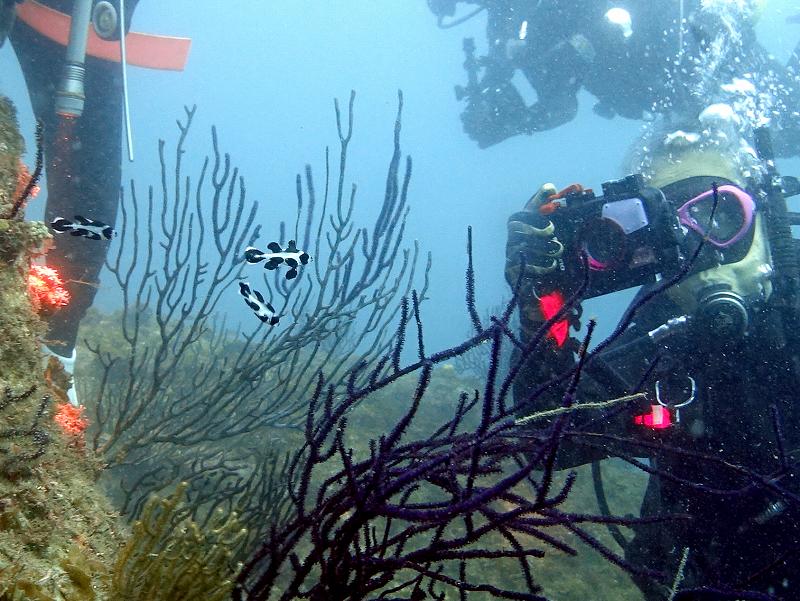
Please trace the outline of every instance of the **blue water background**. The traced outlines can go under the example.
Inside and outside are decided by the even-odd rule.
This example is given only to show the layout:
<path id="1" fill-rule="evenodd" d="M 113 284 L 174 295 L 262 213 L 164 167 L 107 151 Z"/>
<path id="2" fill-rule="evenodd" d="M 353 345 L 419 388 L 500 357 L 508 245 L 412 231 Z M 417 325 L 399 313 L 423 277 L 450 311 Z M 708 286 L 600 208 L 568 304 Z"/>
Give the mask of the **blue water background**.
<path id="1" fill-rule="evenodd" d="M 357 91 L 355 131 L 350 156 L 350 179 L 358 183 L 357 212 L 360 219 L 372 220 L 383 196 L 398 88 L 405 93 L 402 146 L 414 159 L 408 239 L 416 238 L 433 256 L 432 282 L 424 312 L 429 350 L 460 341 L 469 326 L 463 307 L 466 227 L 473 224 L 479 304 L 487 308 L 509 294 L 503 278 L 505 220 L 545 180 L 564 186 L 576 180 L 597 189 L 602 181 L 624 175 L 623 159 L 641 124 L 623 119 L 605 120 L 591 113 L 592 98 L 584 93 L 578 118 L 554 131 L 513 139 L 482 151 L 463 134 L 453 84 L 464 83 L 462 37 L 475 37 L 480 51 L 485 45 L 484 17 L 447 31 L 438 30 L 424 0 L 309 0 L 217 2 L 206 0 L 141 1 L 132 26 L 137 31 L 192 37 L 192 50 L 185 73 L 162 72 L 131 68 L 129 75 L 136 162 L 124 165 L 125 176 L 142 184 L 158 182 L 157 141 L 161 137 L 173 144 L 177 136 L 176 119 L 183 117 L 183 104 L 199 106 L 192 143 L 203 154 L 208 149 L 210 124 L 218 125 L 221 143 L 246 177 L 249 196 L 260 201 L 264 244 L 277 236 L 278 220 L 295 221 L 295 175 L 309 162 L 321 178 L 326 144 L 338 153 L 332 98 L 346 102 L 351 88 Z M 785 23 L 786 17 L 800 11 L 795 1 L 771 0 L 758 28 L 760 41 L 783 61 L 800 38 L 800 26 Z M 16 101 L 25 138 L 32 141 L 34 124 L 24 85 L 13 51 L 7 43 L 0 51 L 0 91 Z M 600 317 L 600 333 L 609 331 L 626 295 L 600 299 L 587 305 L 587 314 Z M 225 299 L 229 310 L 248 318 L 235 289 Z M 43 193 L 29 211 L 29 218 L 40 218 L 45 197 Z M 780 164 L 784 172 L 800 174 L 800 163 L 795 160 Z M 104 290 L 97 304 L 110 309 L 115 297 Z"/>

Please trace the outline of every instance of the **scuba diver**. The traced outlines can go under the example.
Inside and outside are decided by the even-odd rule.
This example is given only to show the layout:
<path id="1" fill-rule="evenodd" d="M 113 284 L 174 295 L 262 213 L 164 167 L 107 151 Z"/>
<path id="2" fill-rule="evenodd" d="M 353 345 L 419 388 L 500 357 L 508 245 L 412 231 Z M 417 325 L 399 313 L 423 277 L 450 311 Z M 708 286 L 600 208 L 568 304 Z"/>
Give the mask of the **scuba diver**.
<path id="1" fill-rule="evenodd" d="M 128 132 L 128 157 L 133 160 L 127 104 L 125 64 L 161 69 L 179 70 L 184 67 L 190 40 L 130 32 L 130 25 L 138 0 L 0 0 L 0 44 L 7 33 L 24 75 L 35 117 L 43 126 L 43 141 L 47 182 L 46 223 L 80 214 L 88 220 L 114 225 L 117 215 L 121 175 L 123 132 Z M 46 263 L 61 275 L 71 296 L 71 302 L 48 318 L 47 349 L 60 360 L 69 374 L 73 373 L 76 356 L 75 348 L 80 322 L 92 303 L 99 286 L 99 276 L 110 244 L 108 240 L 90 241 L 81 236 L 54 235 L 55 245 L 47 252 Z M 70 400 L 77 405 L 74 382 L 69 392 Z"/>
<path id="2" fill-rule="evenodd" d="M 464 39 L 467 85 L 455 87 L 458 99 L 467 102 L 461 116 L 465 132 L 484 149 L 510 137 L 553 129 L 574 119 L 578 110 L 578 93 L 583 88 L 595 97 L 594 112 L 608 119 L 616 116 L 645 121 L 657 115 L 668 115 L 677 121 L 696 116 L 703 105 L 715 102 L 749 102 L 764 118 L 772 121 L 775 150 L 780 157 L 797 155 L 800 121 L 792 107 L 798 105 L 798 52 L 786 66 L 777 63 L 756 40 L 754 26 L 764 0 L 729 2 L 623 0 L 600 2 L 593 0 L 470 0 L 466 15 L 457 17 L 459 0 L 427 0 L 441 28 L 451 28 L 485 10 L 487 21 L 487 55 L 477 56 L 474 40 Z M 520 87 L 519 73 L 527 80 Z M 523 93 L 529 86 L 535 94 Z"/>
<path id="3" fill-rule="evenodd" d="M 557 378 L 575 368 L 580 344 L 568 335 L 569 327 L 579 327 L 580 305 L 566 311 L 565 299 L 583 287 L 585 298 L 644 284 L 622 319 L 619 336 L 584 367 L 575 396 L 575 403 L 602 401 L 641 391 L 648 399 L 587 416 L 574 413 L 568 421 L 555 459 L 558 470 L 592 463 L 601 507 L 606 505 L 598 460 L 617 455 L 651 472 L 640 517 L 674 516 L 674 521 L 633 524 L 633 540 L 614 534 L 630 564 L 681 576 L 680 593 L 670 597 L 671 577 L 661 583 L 643 575 L 633 577 L 647 599 L 800 599 L 800 510 L 795 469 L 800 456 L 800 415 L 795 406 L 800 380 L 798 252 L 789 227 L 799 216 L 786 210 L 785 196 L 800 193 L 797 180 L 776 175 L 766 128 L 757 131 L 760 162 L 751 152 L 747 169 L 736 153 L 711 144 L 660 134 L 661 146 L 651 148 L 646 178 L 638 175 L 603 184 L 603 196 L 575 185 L 560 194 L 552 184 L 545 184 L 520 211 L 509 217 L 505 278 L 518 292 L 522 344 L 535 338 L 552 317 L 545 343 L 525 364 L 514 384 L 515 408 L 520 416 L 565 404 L 565 384 Z M 725 595 L 733 591 L 756 591 L 763 596 Z"/>

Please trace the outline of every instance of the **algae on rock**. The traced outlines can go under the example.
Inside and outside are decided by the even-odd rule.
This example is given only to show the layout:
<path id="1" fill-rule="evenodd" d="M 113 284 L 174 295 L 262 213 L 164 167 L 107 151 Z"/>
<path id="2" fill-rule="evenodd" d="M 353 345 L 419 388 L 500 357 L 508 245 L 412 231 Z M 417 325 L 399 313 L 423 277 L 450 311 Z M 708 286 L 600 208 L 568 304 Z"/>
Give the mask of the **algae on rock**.
<path id="1" fill-rule="evenodd" d="M 0 384 L 14 387 L 37 371 L 39 366 L 39 338 L 44 332 L 42 323 L 33 312 L 27 293 L 26 278 L 32 252 L 39 247 L 49 236 L 46 227 L 41 222 L 28 222 L 15 219 L 0 219 Z M 0 215 L 5 215 L 15 201 L 21 154 L 24 150 L 24 143 L 17 126 L 15 109 L 9 100 L 0 95 Z"/>
<path id="2" fill-rule="evenodd" d="M 25 221 L 21 212 L 12 219 L 0 219 L 0 399 L 8 400 L 0 411 L 0 456 L 3 461 L 16 458 L 14 470 L 0 472 L 0 601 L 35 600 L 58 601 L 88 601 L 107 598 L 110 567 L 125 535 L 125 530 L 104 494 L 95 485 L 96 467 L 83 448 L 64 436 L 53 420 L 49 404 L 42 402 L 45 397 L 58 398 L 62 393 L 44 379 L 41 344 L 46 327 L 32 307 L 27 288 L 27 278 L 32 258 L 50 236 L 44 223 Z M 16 199 L 20 173 L 20 159 L 24 146 L 17 123 L 14 106 L 7 98 L 0 96 L 0 215 L 6 215 Z M 28 448 L 35 435 L 38 441 L 36 457 Z"/>
<path id="3" fill-rule="evenodd" d="M 215 514 L 203 528 L 187 520 L 174 529 L 172 517 L 185 491 L 181 486 L 169 500 L 152 500 L 132 537 L 97 483 L 98 462 L 76 438 L 65 436 L 55 423 L 49 405 L 43 402 L 44 397 L 65 401 L 63 374 L 52 373 L 58 362 L 50 360 L 50 374 L 45 376 L 40 345 L 47 327 L 33 309 L 26 284 L 31 262 L 50 236 L 44 223 L 24 221 L 24 211 L 9 219 L 0 219 L 0 460 L 18 454 L 27 469 L 5 474 L 0 468 L 0 601 L 137 601 L 145 599 L 169 601 L 220 600 L 228 598 L 236 566 L 231 559 L 246 537 L 235 515 Z M 24 144 L 18 128 L 14 105 L 0 94 L 0 215 L 8 215 L 18 193 Z M 47 439 L 42 453 L 32 457 L 15 437 L 17 432 L 34 433 L 34 426 L 40 439 Z"/>
<path id="4" fill-rule="evenodd" d="M 5 214 L 14 202 L 13 195 L 15 191 L 20 157 L 24 151 L 24 142 L 17 125 L 15 105 L 7 98 L 0 96 L 0 214 Z"/>

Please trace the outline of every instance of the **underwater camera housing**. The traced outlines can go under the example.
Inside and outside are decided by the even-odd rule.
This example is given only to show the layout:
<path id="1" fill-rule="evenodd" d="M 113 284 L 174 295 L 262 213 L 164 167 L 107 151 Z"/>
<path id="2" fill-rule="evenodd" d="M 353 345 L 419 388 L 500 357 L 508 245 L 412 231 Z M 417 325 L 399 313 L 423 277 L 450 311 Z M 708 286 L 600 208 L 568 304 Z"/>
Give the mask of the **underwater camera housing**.
<path id="1" fill-rule="evenodd" d="M 583 298 L 592 298 L 616 291 L 655 282 L 659 275 L 668 275 L 680 268 L 682 258 L 679 247 L 680 229 L 676 214 L 659 189 L 645 186 L 641 173 L 602 183 L 603 196 L 597 197 L 591 189 L 577 189 L 564 195 L 563 200 L 550 216 L 564 248 L 563 267 L 566 276 L 572 281 L 582 281 L 584 267 L 582 255 L 586 255 L 590 271 L 588 287 Z"/>

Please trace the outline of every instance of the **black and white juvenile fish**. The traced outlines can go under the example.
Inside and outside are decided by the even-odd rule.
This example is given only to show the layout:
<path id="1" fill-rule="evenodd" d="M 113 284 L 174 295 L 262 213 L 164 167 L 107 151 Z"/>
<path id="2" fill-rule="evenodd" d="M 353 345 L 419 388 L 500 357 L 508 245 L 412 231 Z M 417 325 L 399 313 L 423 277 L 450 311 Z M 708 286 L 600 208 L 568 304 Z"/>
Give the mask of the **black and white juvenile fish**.
<path id="1" fill-rule="evenodd" d="M 69 232 L 71 236 L 82 236 L 92 240 L 99 240 L 103 239 L 108 240 L 112 239 L 116 234 L 115 230 L 109 225 L 102 222 L 76 215 L 73 222 L 59 216 L 51 222 L 51 228 L 58 233 L 65 233 Z"/>
<path id="2" fill-rule="evenodd" d="M 246 303 L 253 311 L 258 318 L 263 322 L 273 326 L 278 324 L 280 319 L 272 305 L 264 299 L 262 294 L 259 291 L 251 289 L 249 283 L 244 282 L 240 282 L 240 293 L 244 298 Z"/>
<path id="3" fill-rule="evenodd" d="M 274 270 L 281 264 L 285 262 L 289 269 L 286 274 L 286 280 L 294 279 L 298 274 L 298 266 L 307 264 L 311 259 L 308 253 L 297 249 L 295 240 L 290 240 L 285 250 L 276 242 L 271 242 L 267 247 L 270 252 L 265 252 L 253 247 L 246 248 L 245 253 L 245 257 L 248 263 L 256 264 L 262 261 L 266 261 L 264 267 L 269 270 Z"/>

